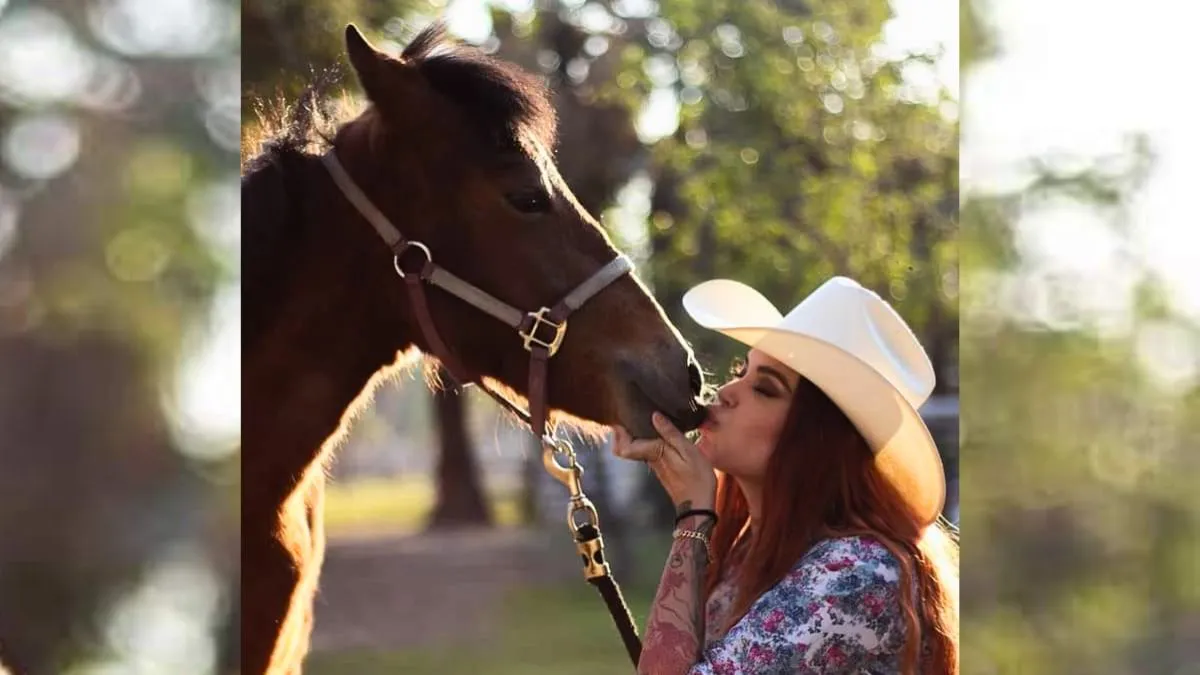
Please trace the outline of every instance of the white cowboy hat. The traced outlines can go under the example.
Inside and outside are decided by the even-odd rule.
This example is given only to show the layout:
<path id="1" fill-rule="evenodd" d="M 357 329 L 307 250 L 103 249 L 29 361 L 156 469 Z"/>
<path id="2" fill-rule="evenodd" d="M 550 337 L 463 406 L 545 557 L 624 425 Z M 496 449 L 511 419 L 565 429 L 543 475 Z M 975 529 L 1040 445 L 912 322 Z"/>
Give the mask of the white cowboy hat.
<path id="1" fill-rule="evenodd" d="M 895 310 L 875 293 L 846 277 L 833 277 L 808 296 L 785 316 L 756 290 L 740 282 L 724 279 L 709 280 L 689 290 L 682 299 L 685 309 L 700 325 L 717 331 L 773 357 L 814 383 L 841 409 L 862 434 L 875 455 L 877 468 L 898 490 L 924 526 L 936 521 L 944 506 L 945 478 L 938 449 L 919 411 L 933 390 L 935 377 L 930 360 L 915 335 Z"/>

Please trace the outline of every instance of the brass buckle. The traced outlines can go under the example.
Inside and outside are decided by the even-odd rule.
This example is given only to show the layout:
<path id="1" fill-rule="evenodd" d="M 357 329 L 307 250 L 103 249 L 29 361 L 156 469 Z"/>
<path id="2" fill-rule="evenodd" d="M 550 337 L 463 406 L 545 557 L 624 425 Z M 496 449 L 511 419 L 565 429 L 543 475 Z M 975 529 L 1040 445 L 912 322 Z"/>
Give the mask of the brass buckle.
<path id="1" fill-rule="evenodd" d="M 532 351 L 532 345 L 536 344 L 547 349 L 549 356 L 554 356 L 564 339 L 567 325 L 566 321 L 557 324 L 545 318 L 546 314 L 551 311 L 549 307 L 543 307 L 536 312 L 529 313 L 535 320 L 528 334 L 518 330 L 519 335 L 523 338 L 524 347 L 528 351 Z M 552 342 L 545 342 L 537 337 L 537 331 L 541 325 L 552 326 L 556 332 Z"/>

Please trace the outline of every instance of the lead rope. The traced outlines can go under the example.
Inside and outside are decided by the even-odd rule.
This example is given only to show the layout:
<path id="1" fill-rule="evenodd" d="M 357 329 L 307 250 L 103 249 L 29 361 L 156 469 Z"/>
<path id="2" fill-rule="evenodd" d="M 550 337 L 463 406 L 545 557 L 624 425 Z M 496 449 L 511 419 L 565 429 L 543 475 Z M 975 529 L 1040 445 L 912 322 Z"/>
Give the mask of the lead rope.
<path id="1" fill-rule="evenodd" d="M 534 418 L 481 383 L 480 388 L 499 404 L 527 423 L 531 430 L 541 439 L 543 465 L 547 472 L 568 489 L 567 524 L 583 564 L 585 580 L 597 589 L 610 613 L 635 670 L 640 660 L 642 645 L 635 623 L 605 557 L 603 539 L 600 531 L 598 514 L 593 503 L 583 491 L 582 480 L 584 471 L 573 448 L 567 440 L 547 435 L 532 419 L 544 420 L 544 414 Z M 531 368 L 544 367 L 547 359 L 535 358 L 531 363 Z M 587 517 L 581 524 L 576 515 L 584 513 Z M 565 457 L 566 465 L 558 462 L 557 455 Z M 540 376 L 535 373 L 531 373 L 531 380 Z"/>
<path id="2" fill-rule="evenodd" d="M 610 568 L 604 554 L 604 544 L 599 528 L 598 516 L 593 503 L 584 493 L 582 487 L 583 468 L 578 462 L 575 452 L 567 441 L 560 439 L 548 439 L 543 437 L 543 463 L 547 471 L 567 487 L 569 496 L 567 521 L 583 563 L 585 579 L 597 589 L 610 612 L 630 659 L 636 669 L 639 663 L 642 647 L 632 616 L 618 586 L 611 574 Z M 557 461 L 556 455 L 563 455 L 568 459 L 565 466 Z M 585 513 L 588 519 L 581 524 L 576 517 L 580 513 Z"/>

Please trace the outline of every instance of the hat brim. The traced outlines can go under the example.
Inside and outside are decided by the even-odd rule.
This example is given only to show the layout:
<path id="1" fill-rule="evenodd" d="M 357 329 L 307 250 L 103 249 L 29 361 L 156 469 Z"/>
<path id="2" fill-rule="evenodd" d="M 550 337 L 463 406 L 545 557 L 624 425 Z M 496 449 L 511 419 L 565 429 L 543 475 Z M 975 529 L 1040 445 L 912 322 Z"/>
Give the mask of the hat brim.
<path id="1" fill-rule="evenodd" d="M 813 337 L 778 328 L 783 315 L 753 288 L 730 280 L 714 280 L 695 287 L 684 296 L 685 310 L 700 324 L 771 356 L 812 382 L 833 400 L 860 432 L 875 455 L 877 468 L 894 486 L 923 525 L 931 524 L 941 515 L 945 499 L 944 468 L 935 442 L 923 418 L 890 382 L 865 362 L 836 346 Z"/>

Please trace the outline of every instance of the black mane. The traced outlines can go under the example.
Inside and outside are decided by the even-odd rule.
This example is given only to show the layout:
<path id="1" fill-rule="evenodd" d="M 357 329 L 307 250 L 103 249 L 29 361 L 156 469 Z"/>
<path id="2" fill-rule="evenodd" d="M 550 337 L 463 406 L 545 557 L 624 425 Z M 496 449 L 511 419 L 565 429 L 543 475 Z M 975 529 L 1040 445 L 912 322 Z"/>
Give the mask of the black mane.
<path id="1" fill-rule="evenodd" d="M 548 91 L 540 80 L 513 65 L 490 56 L 477 47 L 462 44 L 448 36 L 444 23 L 438 22 L 421 31 L 403 52 L 401 58 L 415 64 L 433 89 L 462 108 L 489 138 L 505 142 L 515 142 L 523 132 L 533 135 L 548 149 L 555 145 L 556 116 Z"/>

